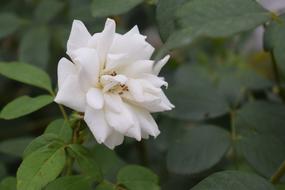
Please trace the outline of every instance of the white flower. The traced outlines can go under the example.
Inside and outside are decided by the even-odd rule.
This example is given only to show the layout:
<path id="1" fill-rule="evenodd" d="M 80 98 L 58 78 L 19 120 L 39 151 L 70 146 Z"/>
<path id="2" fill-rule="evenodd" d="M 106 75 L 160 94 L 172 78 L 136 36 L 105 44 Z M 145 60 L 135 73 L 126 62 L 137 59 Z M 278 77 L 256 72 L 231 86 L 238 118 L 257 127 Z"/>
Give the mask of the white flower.
<path id="1" fill-rule="evenodd" d="M 72 27 L 69 39 L 67 43 L 67 53 L 70 57 L 72 62 L 65 58 L 60 59 L 58 66 L 58 86 L 59 90 L 55 99 L 57 103 L 62 104 L 79 112 L 84 112 L 84 119 L 96 139 L 98 143 L 103 143 L 107 146 L 112 149 L 123 142 L 124 136 L 132 137 L 139 141 L 143 138 L 148 138 L 150 135 L 156 137 L 160 132 L 156 123 L 150 113 L 171 110 L 174 106 L 169 101 L 160 87 L 168 85 L 163 78 L 157 76 L 162 68 L 168 60 L 169 55 L 156 63 L 150 59 L 154 49 L 150 44 L 145 41 L 146 37 L 139 33 L 137 26 L 133 27 L 130 31 L 123 35 L 115 33 L 115 23 L 112 19 L 107 19 L 104 30 L 100 33 L 90 35 L 83 23 L 77 20 L 74 21 Z"/>

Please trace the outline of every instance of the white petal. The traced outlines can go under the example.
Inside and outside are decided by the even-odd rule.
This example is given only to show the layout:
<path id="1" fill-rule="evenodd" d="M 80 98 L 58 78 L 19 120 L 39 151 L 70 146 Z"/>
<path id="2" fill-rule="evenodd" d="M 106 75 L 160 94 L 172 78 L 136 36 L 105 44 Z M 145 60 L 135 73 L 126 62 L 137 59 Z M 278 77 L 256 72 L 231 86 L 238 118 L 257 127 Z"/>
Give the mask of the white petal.
<path id="1" fill-rule="evenodd" d="M 157 94 L 158 93 L 161 91 L 159 88 L 152 87 L 152 89 L 150 89 L 146 88 L 146 81 L 143 80 L 129 79 L 126 84 L 127 84 L 129 91 L 130 97 L 128 97 L 128 93 L 124 93 L 123 96 L 124 97 L 128 99 L 130 99 L 138 103 L 145 104 L 145 103 L 156 104 L 159 102 L 160 102 L 160 98 Z M 155 94 L 152 92 L 153 93 L 148 93 L 152 90 L 157 93 Z M 149 84 L 149 87 L 151 87 L 151 84 Z"/>
<path id="2" fill-rule="evenodd" d="M 155 65 L 153 69 L 153 73 L 156 75 L 158 75 L 163 67 L 168 61 L 170 57 L 169 55 L 166 55 L 163 59 L 159 60 Z"/>
<path id="3" fill-rule="evenodd" d="M 86 96 L 87 102 L 87 104 L 93 108 L 94 109 L 102 109 L 104 104 L 104 98 L 101 90 L 96 88 L 90 88 Z"/>
<path id="4" fill-rule="evenodd" d="M 86 103 L 85 95 L 80 87 L 80 85 L 78 82 L 78 77 L 75 75 L 69 75 L 59 89 L 57 94 L 55 98 L 55 102 L 62 104 L 68 107 L 80 112 L 84 112 L 85 111 Z"/>
<path id="5" fill-rule="evenodd" d="M 138 141 L 140 141 L 142 137 L 141 132 L 141 130 L 139 122 L 137 118 L 137 114 L 136 113 L 129 104 L 126 104 L 127 109 L 131 111 L 130 112 L 134 121 L 134 123 L 132 127 L 128 129 L 127 133 L 125 135 L 129 137 L 134 138 Z"/>
<path id="6" fill-rule="evenodd" d="M 126 36 L 129 35 L 140 34 L 139 30 L 137 25 L 135 25 L 132 29 L 125 34 Z"/>
<path id="7" fill-rule="evenodd" d="M 79 48 L 86 47 L 87 44 L 91 37 L 91 36 L 85 26 L 82 22 L 78 20 L 74 20 L 72 26 L 71 32 L 67 43 L 67 54 L 71 56 L 72 58 L 72 51 L 73 51 Z"/>
<path id="8" fill-rule="evenodd" d="M 115 34 L 116 24 L 114 20 L 108 18 L 105 24 L 104 30 L 102 31 L 101 36 L 99 39 L 98 44 L 98 51 L 101 64 L 102 63 L 104 63 L 106 59 L 106 56 L 110 48 L 113 41 L 113 39 Z"/>
<path id="9" fill-rule="evenodd" d="M 74 51 L 74 62 L 79 65 L 81 66 L 81 74 L 88 78 L 92 85 L 96 85 L 99 79 L 100 65 L 99 58 L 96 50 L 95 49 L 87 48 L 81 48 Z"/>
<path id="10" fill-rule="evenodd" d="M 76 66 L 70 61 L 69 60 L 65 58 L 61 58 L 58 64 L 58 71 L 57 69 L 58 77 L 58 88 L 61 88 L 64 82 L 69 75 L 76 74 L 77 72 Z"/>
<path id="11" fill-rule="evenodd" d="M 127 54 L 108 54 L 107 57 L 105 68 L 105 72 L 111 71 L 112 70 L 116 70 L 116 68 L 119 68 L 124 65 L 128 63 L 128 59 Z"/>
<path id="12" fill-rule="evenodd" d="M 146 108 L 149 112 L 153 113 L 158 112 L 168 111 L 173 109 L 175 106 L 172 104 L 171 103 L 165 95 L 163 91 L 161 91 L 160 96 L 160 102 L 155 104 L 143 104 L 142 107 Z"/>
<path id="13" fill-rule="evenodd" d="M 95 137 L 98 143 L 103 143 L 112 132 L 113 131 L 108 125 L 105 118 L 104 111 L 102 110 L 95 110 L 88 106 L 87 106 L 84 117 L 84 119 L 90 129 L 92 133 Z"/>
<path id="14" fill-rule="evenodd" d="M 129 128 L 133 126 L 134 124 L 133 116 L 132 115 L 126 106 L 126 104 L 124 103 L 119 95 L 109 93 L 105 93 L 107 94 L 104 94 L 105 104 L 105 112 L 107 121 L 110 126 L 115 130 L 123 134 L 125 134 Z"/>
<path id="15" fill-rule="evenodd" d="M 116 35 L 111 47 L 110 52 L 110 53 L 115 54 L 127 54 L 128 56 L 127 62 L 129 63 L 140 60 L 146 60 L 150 59 L 151 56 L 154 51 L 154 49 L 149 43 L 145 41 L 145 36 L 138 34 L 133 34 L 131 35 L 127 33 L 124 35 Z"/>
<path id="16" fill-rule="evenodd" d="M 124 135 L 121 134 L 115 131 L 113 131 L 109 136 L 104 142 L 104 143 L 108 148 L 113 149 L 118 145 L 122 144 L 124 139 Z"/>
<path id="17" fill-rule="evenodd" d="M 138 108 L 136 108 L 136 113 L 138 121 L 139 119 L 140 126 L 142 130 L 143 131 L 148 134 L 153 136 L 156 137 L 160 134 L 160 132 L 157 125 L 155 121 L 151 115 L 150 113 L 145 110 Z"/>
<path id="18" fill-rule="evenodd" d="M 142 75 L 146 73 L 148 74 L 152 74 L 153 67 L 154 61 L 150 60 L 138 60 L 140 61 L 133 62 L 127 65 L 121 69 L 120 68 L 120 73 L 132 78 L 138 78 L 142 76 Z"/>
<path id="19" fill-rule="evenodd" d="M 155 75 L 151 74 L 143 74 L 142 77 L 143 79 L 148 81 L 150 83 L 155 87 L 158 88 L 162 88 L 160 87 L 165 86 L 166 88 L 168 87 L 168 83 L 165 81 L 163 77 L 159 77 Z"/>

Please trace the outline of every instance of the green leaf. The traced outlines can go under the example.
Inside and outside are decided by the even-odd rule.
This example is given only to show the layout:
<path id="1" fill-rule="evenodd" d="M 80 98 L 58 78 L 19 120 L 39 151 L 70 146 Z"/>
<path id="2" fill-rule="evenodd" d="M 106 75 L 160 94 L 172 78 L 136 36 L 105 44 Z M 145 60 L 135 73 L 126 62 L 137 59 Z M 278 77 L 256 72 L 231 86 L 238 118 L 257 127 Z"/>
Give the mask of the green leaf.
<path id="1" fill-rule="evenodd" d="M 166 92 L 168 94 L 169 98 L 176 107 L 170 112 L 165 113 L 175 118 L 190 120 L 202 120 L 208 118 L 213 118 L 225 114 L 229 111 L 228 105 L 222 94 L 217 90 L 205 75 L 199 68 L 192 66 L 183 66 L 179 68 L 176 74 L 176 82 L 173 87 L 168 89 Z"/>
<path id="2" fill-rule="evenodd" d="M 0 190 L 16 190 L 16 178 L 14 177 L 8 177 L 4 179 L 3 179 L 0 184 Z"/>
<path id="3" fill-rule="evenodd" d="M 20 26 L 21 25 L 21 21 L 19 17 L 12 13 L 1 13 L 0 16 L 0 39 L 7 36 L 7 35 L 11 34 L 17 30 Z"/>
<path id="4" fill-rule="evenodd" d="M 266 30 L 264 36 L 264 44 L 265 50 L 270 51 L 273 53 L 274 57 L 279 68 L 281 73 L 282 73 L 284 78 L 285 74 L 285 53 L 284 55 L 285 44 L 283 43 L 285 40 L 285 15 L 284 15 L 279 18 L 280 20 L 272 22 L 266 27 Z"/>
<path id="5" fill-rule="evenodd" d="M 23 156 L 25 158 L 31 154 L 32 153 L 42 148 L 44 148 L 48 147 L 54 143 L 58 142 L 59 143 L 63 143 L 59 137 L 57 136 L 59 135 L 51 134 L 43 134 L 35 139 L 28 145 L 24 151 Z"/>
<path id="6" fill-rule="evenodd" d="M 5 141 L 2 141 L 0 144 L 0 152 L 3 153 L 10 155 L 12 155 L 18 157 L 22 157 L 23 155 L 23 153 L 26 147 L 33 139 L 32 137 L 19 137 L 21 138 L 9 139 Z"/>
<path id="7" fill-rule="evenodd" d="M 192 0 L 187 3 L 177 10 L 177 15 L 180 22 L 183 27 L 189 27 L 199 32 L 200 35 L 214 37 L 223 37 L 228 36 L 244 31 L 252 29 L 268 21 L 272 15 L 256 2 L 252 0 L 214 0 L 216 1 L 208 0 Z"/>
<path id="8" fill-rule="evenodd" d="M 68 146 L 72 151 L 78 163 L 84 174 L 92 177 L 98 182 L 102 181 L 102 173 L 100 168 L 96 161 L 92 156 L 89 150 L 82 146 L 83 145 L 76 144 L 72 144 Z"/>
<path id="9" fill-rule="evenodd" d="M 212 175 L 208 177 L 201 182 L 193 188 L 191 189 L 194 190 L 274 190 L 274 187 L 267 181 L 263 178 L 256 175 L 243 172 L 235 171 L 225 171 L 223 172 L 219 172 Z"/>
<path id="10" fill-rule="evenodd" d="M 0 118 L 9 120 L 12 119 L 13 119 L 29 114 L 38 110 L 53 102 L 53 97 L 49 95 L 40 95 L 42 96 L 34 97 L 34 98 L 27 96 L 23 96 L 16 99 L 6 105 L 2 110 L 0 114 Z"/>
<path id="11" fill-rule="evenodd" d="M 49 184 L 45 189 L 46 190 L 91 190 L 91 187 L 90 178 L 85 176 L 80 176 L 80 175 L 78 176 L 67 176 L 59 178 Z"/>
<path id="12" fill-rule="evenodd" d="M 93 0 L 92 5 L 92 15 L 95 17 L 103 17 L 115 15 L 119 15 L 127 12 L 132 9 L 136 6 L 143 2 L 143 0 L 122 0 L 118 1 L 110 0 Z"/>
<path id="13" fill-rule="evenodd" d="M 47 73 L 40 69 L 31 65 L 27 64 L 20 63 L 14 62 L 8 63 L 0 62 L 0 74 L 11 79 L 24 83 L 38 87 L 46 90 L 50 92 L 52 91 L 51 81 Z"/>
<path id="14" fill-rule="evenodd" d="M 164 53 L 172 49 L 180 47 L 189 44 L 194 40 L 201 36 L 214 37 L 226 37 L 245 31 L 252 29 L 266 22 L 271 19 L 271 14 L 260 6 L 258 3 L 252 0 L 218 0 L 214 1 L 210 0 L 192 0 L 179 7 L 176 12 L 178 21 L 182 27 L 176 31 L 171 34 L 165 44 L 160 51 L 159 55 Z"/>
<path id="15" fill-rule="evenodd" d="M 281 164 L 285 158 L 285 145 L 284 147 L 285 139 L 284 140 L 285 132 L 285 106 L 281 104 L 277 104 L 266 102 L 258 102 L 247 103 L 242 109 L 238 111 L 236 116 L 235 123 L 238 135 L 238 147 L 241 151 L 245 157 L 245 158 L 253 168 L 265 176 L 268 177 L 272 176 L 275 171 Z"/>
<path id="16" fill-rule="evenodd" d="M 46 185 L 50 182 L 54 180 L 61 172 L 65 165 L 66 156 L 65 155 L 64 144 L 58 143 L 54 143 L 44 148 L 40 149 L 26 157 L 20 166 L 17 172 L 17 188 L 23 190 L 40 190 Z"/>
<path id="17" fill-rule="evenodd" d="M 163 39 L 166 40 L 170 34 L 174 32 L 176 28 L 175 23 L 175 15 L 176 9 L 182 5 L 183 3 L 187 1 L 188 0 L 159 0 L 157 6 L 156 12 L 156 16 L 158 23 L 160 33 Z"/>
<path id="18" fill-rule="evenodd" d="M 20 43 L 19 52 L 19 59 L 22 63 L 23 62 L 38 66 L 39 67 L 44 69 L 46 68 L 48 63 L 49 57 L 50 32 L 49 31 L 47 27 L 41 26 L 43 27 L 39 27 L 33 28 L 26 32 L 23 37 Z"/>
<path id="19" fill-rule="evenodd" d="M 218 163 L 223 157 L 225 155 L 231 144 L 230 134 L 223 129 L 217 127 L 211 126 L 199 126 L 195 127 L 192 127 L 185 131 L 182 136 L 179 137 L 175 143 L 171 146 L 167 155 L 167 165 L 169 169 L 175 173 L 182 174 L 191 174 L 191 175 L 203 172 L 209 169 Z"/>
<path id="20" fill-rule="evenodd" d="M 104 181 L 105 182 L 100 183 L 96 188 L 95 190 L 116 190 L 115 186 L 108 182 Z"/>
<path id="21" fill-rule="evenodd" d="M 59 119 L 55 120 L 49 124 L 45 131 L 45 134 L 53 134 L 58 136 L 65 142 L 70 142 L 72 138 L 72 128 L 62 119 Z"/>
<path id="22" fill-rule="evenodd" d="M 94 158 L 100 167 L 104 176 L 107 177 L 116 175 L 118 171 L 121 167 L 125 165 L 124 161 L 119 158 L 114 151 L 107 148 L 103 145 L 96 145 L 91 151 L 91 153 Z"/>
<path id="23" fill-rule="evenodd" d="M 48 22 L 52 20 L 64 7 L 64 3 L 57 0 L 50 0 L 46 1 L 40 1 L 40 2 L 35 11 L 35 17 L 38 21 L 43 22 Z"/>
<path id="24" fill-rule="evenodd" d="M 158 176 L 148 169 L 140 166 L 132 165 L 128 165 L 120 170 L 117 177 L 117 182 L 122 185 L 126 187 L 129 190 L 146 190 L 144 189 L 153 190 L 159 190 L 160 188 L 158 185 L 159 181 Z"/>

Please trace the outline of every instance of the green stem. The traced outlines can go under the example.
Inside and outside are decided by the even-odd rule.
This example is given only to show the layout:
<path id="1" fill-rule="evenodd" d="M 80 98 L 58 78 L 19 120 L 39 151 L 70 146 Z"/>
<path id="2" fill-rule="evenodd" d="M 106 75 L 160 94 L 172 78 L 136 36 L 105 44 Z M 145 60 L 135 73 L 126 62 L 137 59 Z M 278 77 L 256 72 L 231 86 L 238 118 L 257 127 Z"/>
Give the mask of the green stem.
<path id="1" fill-rule="evenodd" d="M 284 90 L 281 85 L 282 81 L 281 80 L 280 74 L 279 74 L 277 62 L 272 51 L 270 51 L 270 55 L 272 60 L 272 66 L 274 77 L 276 84 L 277 92 L 282 100 L 283 100 L 284 103 L 285 101 L 285 94 Z"/>
<path id="2" fill-rule="evenodd" d="M 77 144 L 78 143 L 78 139 L 81 125 L 81 120 L 79 120 L 77 125 L 73 128 L 73 132 L 72 141 L 71 143 L 73 144 Z M 75 160 L 74 157 L 73 157 L 69 155 L 69 157 L 67 159 L 66 168 L 65 175 L 68 176 L 72 175 L 72 170 L 74 163 Z"/>
<path id="3" fill-rule="evenodd" d="M 61 104 L 58 104 L 60 110 L 62 114 L 65 121 L 70 124 L 67 114 L 64 108 Z"/>
<path id="4" fill-rule="evenodd" d="M 61 104 L 58 104 L 60 111 L 62 114 L 65 121 L 66 122 L 69 124 L 70 124 L 68 116 L 64 108 Z M 55 97 L 55 93 L 52 91 L 50 91 L 50 94 L 54 97 Z"/>
<path id="5" fill-rule="evenodd" d="M 283 177 L 285 174 L 285 159 L 281 165 L 274 174 L 271 178 L 271 182 L 274 184 L 278 183 L 282 176 Z"/>

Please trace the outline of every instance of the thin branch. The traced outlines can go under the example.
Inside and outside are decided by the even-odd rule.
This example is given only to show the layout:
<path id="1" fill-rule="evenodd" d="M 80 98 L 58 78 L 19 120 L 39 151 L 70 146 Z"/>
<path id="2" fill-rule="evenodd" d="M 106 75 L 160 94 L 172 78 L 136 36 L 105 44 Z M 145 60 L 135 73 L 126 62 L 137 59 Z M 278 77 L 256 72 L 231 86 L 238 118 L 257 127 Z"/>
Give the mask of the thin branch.
<path id="1" fill-rule="evenodd" d="M 271 178 L 271 182 L 274 184 L 278 183 L 281 178 L 285 175 L 285 159 L 281 165 L 274 174 Z"/>

